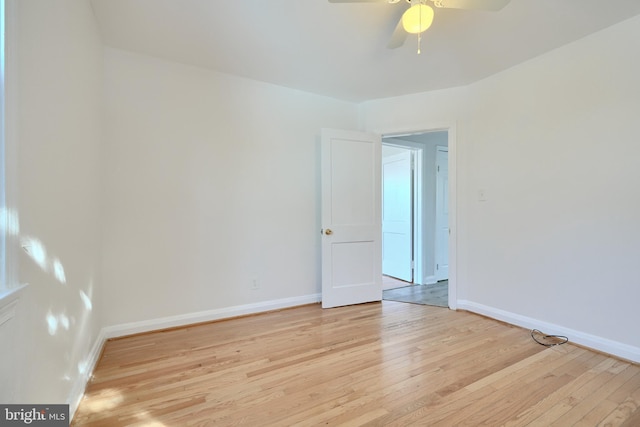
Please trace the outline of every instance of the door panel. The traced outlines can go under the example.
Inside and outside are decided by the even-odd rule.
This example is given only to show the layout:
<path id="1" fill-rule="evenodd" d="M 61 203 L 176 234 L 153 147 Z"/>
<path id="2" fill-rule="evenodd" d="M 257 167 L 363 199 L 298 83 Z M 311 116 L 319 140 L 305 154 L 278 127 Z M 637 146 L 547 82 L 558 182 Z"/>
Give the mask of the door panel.
<path id="1" fill-rule="evenodd" d="M 381 139 L 379 135 L 348 131 L 323 129 L 321 135 L 322 234 L 322 306 L 326 308 L 382 300 L 381 268 L 381 205 L 380 201 L 381 185 Z"/>
<path id="2" fill-rule="evenodd" d="M 413 208 L 412 201 L 412 195 L 411 150 L 406 150 L 405 152 L 384 158 L 382 164 L 382 184 L 383 188 L 382 219 L 382 237 L 383 241 L 382 268 L 383 274 L 409 282 L 413 282 L 413 275 L 412 262 L 413 258 L 412 213 Z"/>
<path id="3" fill-rule="evenodd" d="M 437 187 L 436 192 L 436 280 L 447 280 L 449 276 L 449 259 L 448 255 L 449 251 L 449 211 L 448 213 L 449 202 L 448 161 L 448 150 L 444 147 L 438 147 L 436 155 L 437 172 L 436 183 Z"/>
<path id="4" fill-rule="evenodd" d="M 375 249 L 372 241 L 357 241 L 351 242 L 334 243 L 332 250 L 332 286 L 336 288 L 365 284 L 374 282 L 374 271 L 369 267 L 374 263 Z"/>

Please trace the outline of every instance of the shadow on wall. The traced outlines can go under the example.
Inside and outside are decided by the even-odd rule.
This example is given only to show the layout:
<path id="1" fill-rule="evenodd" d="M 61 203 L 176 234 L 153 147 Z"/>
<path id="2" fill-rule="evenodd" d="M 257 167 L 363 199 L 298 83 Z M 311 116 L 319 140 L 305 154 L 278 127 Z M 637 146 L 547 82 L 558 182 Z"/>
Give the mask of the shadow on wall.
<path id="1" fill-rule="evenodd" d="M 58 257 L 51 255 L 42 241 L 35 237 L 21 234 L 20 230 L 19 215 L 14 209 L 6 208 L 0 208 L 0 233 L 3 239 L 3 252 L 7 245 L 22 247 L 29 259 L 45 273 L 52 276 L 60 288 L 55 291 L 71 294 L 70 298 L 63 300 L 68 303 L 72 302 L 72 298 L 78 298 L 83 309 L 79 317 L 67 314 L 67 307 L 59 307 L 49 306 L 43 319 L 37 320 L 37 324 L 42 324 L 50 336 L 57 337 L 64 333 L 70 334 L 74 332 L 76 338 L 85 335 L 91 313 L 93 309 L 92 296 L 94 288 L 93 279 L 89 278 L 87 285 L 83 288 L 78 286 L 77 294 L 74 290 L 75 286 L 69 286 L 65 272 L 64 264 Z M 75 377 L 72 370 L 76 369 L 78 374 L 85 375 L 89 367 L 88 354 L 75 366 L 70 365 L 61 379 L 70 382 Z M 74 338 L 73 344 L 64 356 L 65 360 L 71 362 L 78 359 L 82 341 Z M 4 256 L 2 262 L 6 261 Z"/>

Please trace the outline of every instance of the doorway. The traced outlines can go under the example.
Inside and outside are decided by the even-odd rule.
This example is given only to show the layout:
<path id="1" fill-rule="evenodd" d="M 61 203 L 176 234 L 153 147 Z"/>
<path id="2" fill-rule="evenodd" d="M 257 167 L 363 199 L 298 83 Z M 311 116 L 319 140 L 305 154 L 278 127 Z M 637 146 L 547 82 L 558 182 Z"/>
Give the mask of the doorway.
<path id="1" fill-rule="evenodd" d="M 441 306 L 448 306 L 448 173 L 448 130 L 383 137 L 382 153 L 383 173 L 382 194 L 383 208 L 383 298 Z"/>

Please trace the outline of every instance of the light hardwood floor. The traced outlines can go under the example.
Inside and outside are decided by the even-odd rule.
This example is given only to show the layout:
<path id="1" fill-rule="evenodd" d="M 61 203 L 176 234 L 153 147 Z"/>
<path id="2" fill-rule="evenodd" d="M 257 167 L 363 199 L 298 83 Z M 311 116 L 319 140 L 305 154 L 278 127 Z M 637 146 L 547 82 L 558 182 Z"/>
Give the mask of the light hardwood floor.
<path id="1" fill-rule="evenodd" d="M 387 301 L 325 310 L 317 304 L 252 316 L 109 340 L 71 425 L 96 426 L 144 425 L 150 426 L 231 425 L 262 426 L 317 426 L 321 425 L 424 426 L 640 426 L 640 366 L 569 344 L 547 348 L 533 342 L 528 331 L 465 312 L 456 312 L 437 307 Z"/>

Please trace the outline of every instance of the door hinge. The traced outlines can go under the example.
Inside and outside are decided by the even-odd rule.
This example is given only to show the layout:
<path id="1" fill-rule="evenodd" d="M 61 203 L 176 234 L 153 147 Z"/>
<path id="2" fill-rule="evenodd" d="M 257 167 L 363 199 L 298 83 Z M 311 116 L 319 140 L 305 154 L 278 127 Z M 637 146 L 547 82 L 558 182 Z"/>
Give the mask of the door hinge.
<path id="1" fill-rule="evenodd" d="M 437 168 L 437 172 L 441 171 L 440 170 L 440 166 L 438 164 Z"/>
<path id="2" fill-rule="evenodd" d="M 415 263 L 413 259 L 411 262 L 411 269 L 414 269 L 415 267 Z"/>
<path id="3" fill-rule="evenodd" d="M 439 270 L 439 264 L 436 264 L 436 270 Z"/>

